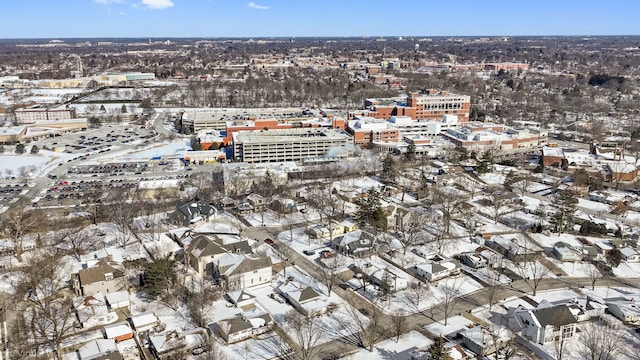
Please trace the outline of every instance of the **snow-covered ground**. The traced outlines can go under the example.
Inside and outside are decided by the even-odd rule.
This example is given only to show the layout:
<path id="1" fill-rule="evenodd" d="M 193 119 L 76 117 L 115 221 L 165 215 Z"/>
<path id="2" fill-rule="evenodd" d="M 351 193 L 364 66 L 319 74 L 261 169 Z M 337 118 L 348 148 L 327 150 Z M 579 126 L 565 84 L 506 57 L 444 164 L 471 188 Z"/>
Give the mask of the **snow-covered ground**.
<path id="1" fill-rule="evenodd" d="M 28 177 L 32 178 L 44 175 L 60 163 L 77 156 L 76 154 L 71 154 L 55 152 L 45 150 L 41 150 L 36 154 L 29 154 L 31 147 L 26 145 L 27 153 L 21 154 L 12 154 L 6 153 L 0 155 L 0 177 L 15 177 L 19 179 L 22 169 L 27 170 Z"/>

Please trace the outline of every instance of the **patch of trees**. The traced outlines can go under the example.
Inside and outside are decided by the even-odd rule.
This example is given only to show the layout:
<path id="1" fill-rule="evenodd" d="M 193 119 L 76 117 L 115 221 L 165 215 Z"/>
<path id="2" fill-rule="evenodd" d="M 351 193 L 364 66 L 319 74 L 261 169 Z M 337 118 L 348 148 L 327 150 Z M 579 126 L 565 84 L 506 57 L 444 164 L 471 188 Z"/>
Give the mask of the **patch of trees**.
<path id="1" fill-rule="evenodd" d="M 618 87 L 623 84 L 625 80 L 624 77 L 618 76 L 613 76 L 606 74 L 594 74 L 589 77 L 588 84 L 592 86 L 607 86 Z"/>
<path id="2" fill-rule="evenodd" d="M 604 223 L 595 223 L 591 221 L 586 221 L 581 224 L 579 231 L 580 234 L 585 235 L 607 235 L 607 229 Z"/>

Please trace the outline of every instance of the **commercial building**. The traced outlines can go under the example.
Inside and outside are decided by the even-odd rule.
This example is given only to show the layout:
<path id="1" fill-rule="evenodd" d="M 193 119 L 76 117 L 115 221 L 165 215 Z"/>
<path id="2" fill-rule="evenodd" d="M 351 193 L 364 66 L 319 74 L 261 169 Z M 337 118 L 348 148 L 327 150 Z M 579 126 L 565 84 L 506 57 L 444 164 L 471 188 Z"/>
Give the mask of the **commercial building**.
<path id="1" fill-rule="evenodd" d="M 15 112 L 16 119 L 18 123 L 33 123 L 37 121 L 50 121 L 74 119 L 76 117 L 76 113 L 74 108 L 62 109 L 51 109 L 40 107 L 30 107 L 32 108 L 18 109 Z"/>
<path id="2" fill-rule="evenodd" d="M 331 158 L 346 156 L 351 139 L 344 131 L 324 128 L 302 128 L 300 129 L 274 130 L 259 130 L 236 132 L 233 137 L 234 156 L 237 160 L 249 163 L 273 162 L 300 161 L 310 159 L 327 157 Z"/>
<path id="3" fill-rule="evenodd" d="M 367 117 L 362 117 L 354 120 L 349 120 L 347 126 L 347 130 L 353 137 L 353 144 L 364 147 L 370 147 L 373 142 L 397 143 L 399 134 L 398 130 L 391 127 L 389 122 L 383 120 Z"/>
<path id="4" fill-rule="evenodd" d="M 505 128 L 501 125 L 478 123 L 464 125 L 464 126 L 458 129 L 449 129 L 444 136 L 456 146 L 468 148 L 474 148 L 495 147 L 504 150 L 511 150 L 541 146 L 546 145 L 548 135 L 546 131 L 539 130 L 517 129 Z"/>
<path id="5" fill-rule="evenodd" d="M 434 120 L 439 121 L 445 115 L 451 114 L 457 116 L 461 122 L 468 122 L 470 110 L 470 97 L 466 95 L 461 95 L 451 94 L 445 91 L 431 90 L 427 90 L 419 93 L 411 93 L 403 99 L 366 99 L 364 105 L 366 110 L 362 112 L 353 112 L 354 115 L 364 115 L 380 119 L 388 119 L 394 116 L 407 116 L 417 120 Z"/>

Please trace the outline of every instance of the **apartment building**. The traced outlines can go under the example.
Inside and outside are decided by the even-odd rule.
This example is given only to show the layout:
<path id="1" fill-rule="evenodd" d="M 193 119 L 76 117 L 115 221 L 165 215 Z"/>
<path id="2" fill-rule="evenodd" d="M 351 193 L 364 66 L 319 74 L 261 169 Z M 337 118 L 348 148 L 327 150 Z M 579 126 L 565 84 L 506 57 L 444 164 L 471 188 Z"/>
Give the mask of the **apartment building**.
<path id="1" fill-rule="evenodd" d="M 346 156 L 351 139 L 348 134 L 340 130 L 324 128 L 303 128 L 301 129 L 271 130 L 259 130 L 238 132 L 234 134 L 233 140 L 234 148 L 234 155 L 237 160 L 250 163 L 298 161 L 317 158 Z"/>

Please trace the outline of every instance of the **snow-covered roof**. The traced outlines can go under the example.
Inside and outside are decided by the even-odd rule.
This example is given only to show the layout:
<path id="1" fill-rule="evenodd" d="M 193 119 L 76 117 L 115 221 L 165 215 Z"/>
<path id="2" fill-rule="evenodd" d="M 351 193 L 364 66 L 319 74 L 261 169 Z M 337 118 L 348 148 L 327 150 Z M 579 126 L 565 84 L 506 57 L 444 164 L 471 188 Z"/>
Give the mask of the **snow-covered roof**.
<path id="1" fill-rule="evenodd" d="M 107 325 L 104 329 L 107 339 L 113 339 L 117 337 L 125 335 L 132 334 L 132 332 L 131 328 L 128 323 L 123 321 L 119 323 L 108 326 Z"/>

